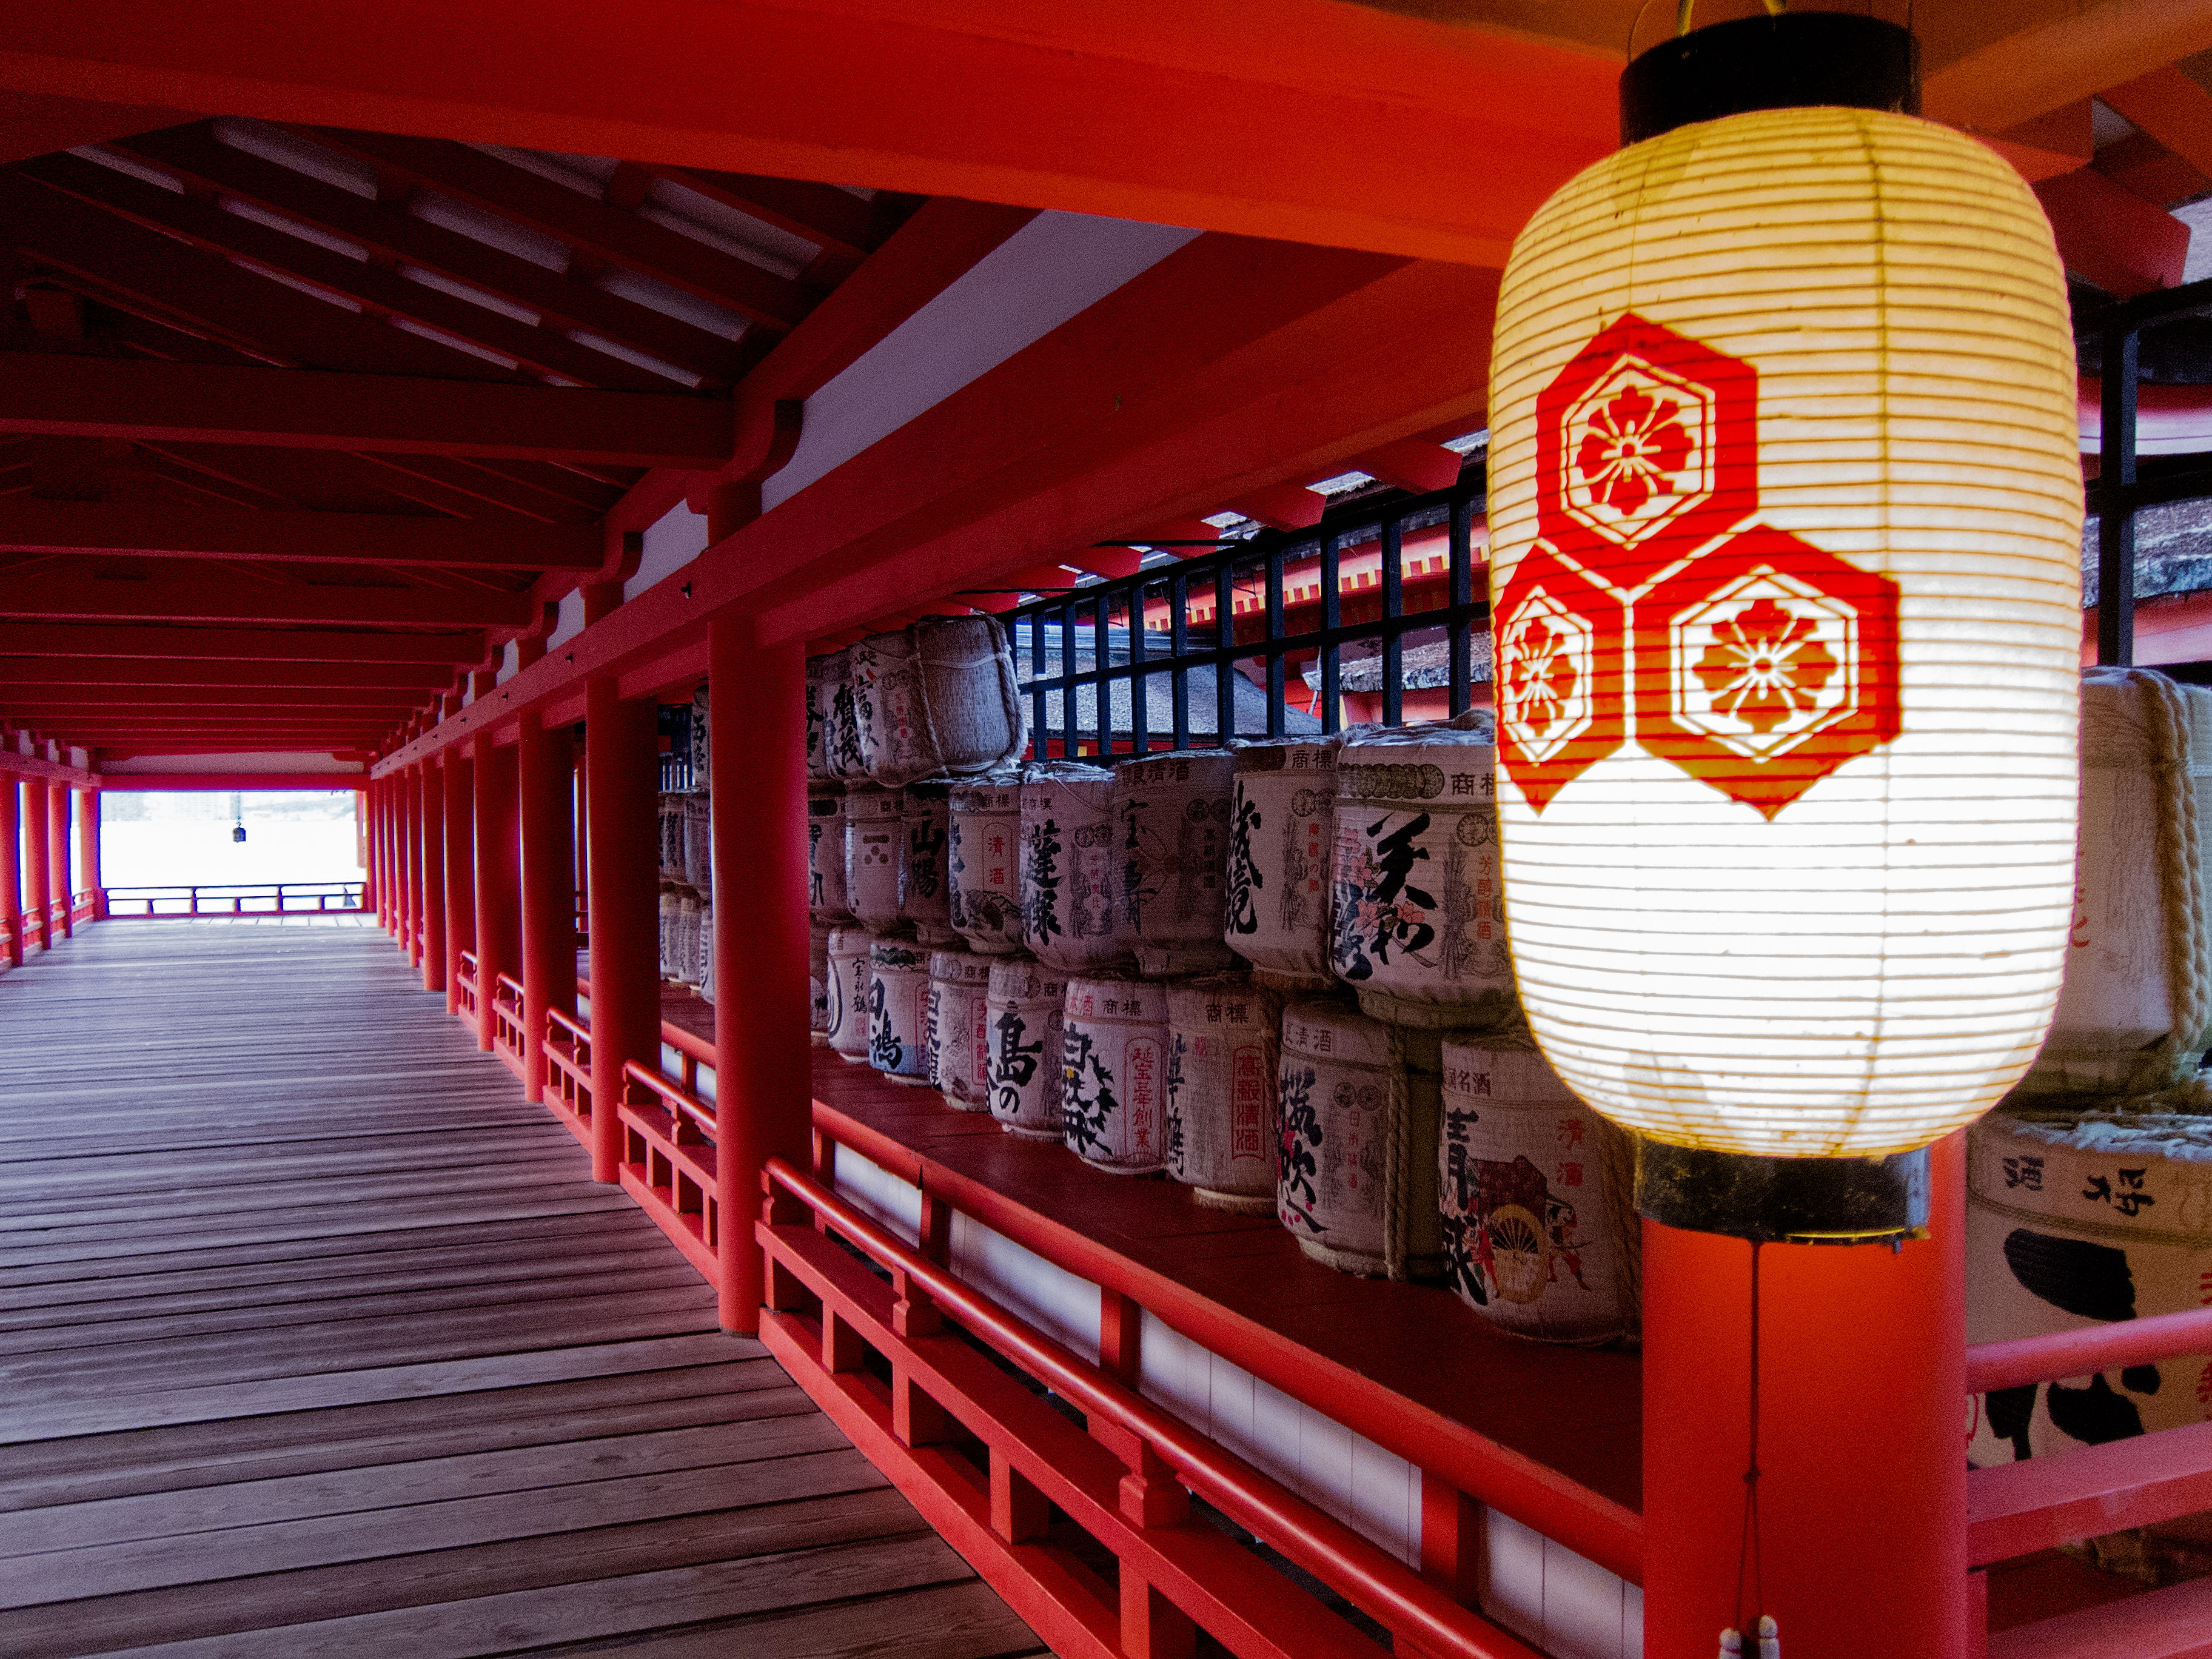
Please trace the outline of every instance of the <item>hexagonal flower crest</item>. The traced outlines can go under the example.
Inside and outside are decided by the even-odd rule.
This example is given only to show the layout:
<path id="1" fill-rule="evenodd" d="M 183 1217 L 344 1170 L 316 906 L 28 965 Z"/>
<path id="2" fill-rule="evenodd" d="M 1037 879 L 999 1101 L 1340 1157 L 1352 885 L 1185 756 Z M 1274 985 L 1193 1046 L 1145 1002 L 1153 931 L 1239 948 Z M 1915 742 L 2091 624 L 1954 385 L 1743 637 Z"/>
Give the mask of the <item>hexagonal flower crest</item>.
<path id="1" fill-rule="evenodd" d="M 1757 498 L 1757 376 L 1751 364 L 1711 349 L 1631 313 L 1599 331 L 1538 397 L 1537 508 L 1539 533 L 1570 561 L 1622 591 L 1636 588 L 1730 528 L 1755 509 Z"/>
<path id="2" fill-rule="evenodd" d="M 1898 588 L 1887 577 L 1860 569 L 1787 532 L 1759 526 L 1735 537 L 1653 589 L 1634 606 L 1637 738 L 1643 747 L 1771 818 L 1824 775 L 1898 735 Z"/>
<path id="3" fill-rule="evenodd" d="M 1494 651 L 1500 765 L 1539 812 L 1565 785 L 1615 750 L 1625 741 L 1625 610 L 1619 599 L 1553 558 L 1540 544 L 1524 556 L 1495 600 Z"/>

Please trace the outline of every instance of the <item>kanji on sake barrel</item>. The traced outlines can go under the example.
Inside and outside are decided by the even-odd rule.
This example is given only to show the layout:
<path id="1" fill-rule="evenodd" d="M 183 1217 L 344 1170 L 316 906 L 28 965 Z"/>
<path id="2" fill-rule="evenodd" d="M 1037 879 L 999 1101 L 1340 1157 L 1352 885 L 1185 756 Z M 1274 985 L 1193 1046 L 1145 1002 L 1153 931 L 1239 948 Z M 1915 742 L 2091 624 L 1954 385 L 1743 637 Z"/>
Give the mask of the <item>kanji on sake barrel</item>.
<path id="1" fill-rule="evenodd" d="M 702 898 L 700 906 L 696 949 L 694 986 L 702 999 L 711 1003 L 716 995 L 716 960 L 714 945 L 714 907 L 711 902 Z"/>
<path id="2" fill-rule="evenodd" d="M 948 905 L 951 925 L 973 951 L 990 955 L 1019 952 L 1023 948 L 1019 871 L 1021 836 L 1021 782 L 1018 772 L 1009 771 L 972 782 L 954 784 L 949 799 Z"/>
<path id="3" fill-rule="evenodd" d="M 807 842 L 810 915 L 817 921 L 834 924 L 852 919 L 847 899 L 846 794 L 842 788 L 833 785 L 811 788 L 807 799 Z"/>
<path id="4" fill-rule="evenodd" d="M 869 1044 L 870 953 L 873 938 L 868 930 L 855 924 L 831 928 L 827 944 L 829 975 L 828 1002 L 824 1034 L 827 1045 L 842 1058 L 856 1063 L 866 1064 Z"/>
<path id="5" fill-rule="evenodd" d="M 1127 760 L 1114 769 L 1113 805 L 1121 866 L 1116 889 L 1115 938 L 1134 957 L 1140 972 L 1157 976 L 1214 971 L 1234 966 L 1237 958 L 1224 941 L 1225 871 L 1234 767 L 1231 756 L 1218 752 L 1182 752 Z"/>
<path id="6" fill-rule="evenodd" d="M 2212 857 L 2212 690 L 2179 684 L 2153 670 L 2098 667 L 2085 671 L 2081 684 L 2077 885 L 2062 987 L 2051 1031 L 2014 1098 L 2118 1097 L 2154 1092 L 2194 1077 L 2212 1032 L 2212 920 L 2207 915 L 2207 873 Z"/>
<path id="7" fill-rule="evenodd" d="M 1224 944 L 1250 963 L 1259 982 L 1285 991 L 1327 990 L 1334 983 L 1331 969 L 1331 866 L 1334 834 L 1335 771 L 1340 737 L 1256 740 L 1233 746 L 1234 783 L 1226 861 Z"/>
<path id="8" fill-rule="evenodd" d="M 681 983 L 696 985 L 700 977 L 702 921 L 702 906 L 696 892 L 687 887 L 678 887 L 674 893 L 676 906 L 676 932 L 672 951 L 671 970 L 667 976 Z"/>
<path id="9" fill-rule="evenodd" d="M 682 804 L 682 823 L 683 880 L 704 897 L 711 890 L 711 850 L 712 821 L 710 797 L 702 790 L 678 797 Z"/>
<path id="10" fill-rule="evenodd" d="M 1640 1323 L 1640 1222 L 1634 1209 L 1634 1147 L 1626 1133 L 1588 1109 L 1558 1078 L 1522 1027 L 1443 1042 L 1442 1051 L 1442 1131 L 1439 1145 L 1440 1206 L 1449 1281 L 1460 1297 L 1491 1322 L 1514 1334 L 1561 1343 L 1597 1345 L 1636 1334 Z"/>
<path id="11" fill-rule="evenodd" d="M 863 766 L 874 782 L 895 787 L 934 774 L 975 774 L 1012 763 L 1027 744 L 1024 716 L 1003 627 L 991 616 L 926 618 L 901 631 L 871 635 L 849 649 L 849 665 L 858 748 Z"/>
<path id="12" fill-rule="evenodd" d="M 805 666 L 805 699 L 807 749 L 807 770 L 810 781 L 827 781 L 833 777 L 830 762 L 830 734 L 836 714 L 835 704 L 837 690 L 845 679 L 846 660 L 843 652 L 808 657 Z"/>
<path id="13" fill-rule="evenodd" d="M 872 941 L 868 957 L 867 1061 L 873 1068 L 895 1081 L 921 1085 L 928 1084 L 928 1053 L 926 1036 L 930 953 L 910 939 L 877 936 Z"/>
<path id="14" fill-rule="evenodd" d="M 1028 957 L 994 958 L 989 969 L 986 1000 L 988 1044 L 987 1074 L 991 1113 L 1008 1133 L 1019 1139 L 1060 1143 L 1064 1139 L 1062 1106 L 1064 1075 L 1063 1033 L 1066 979 L 1063 973 Z"/>
<path id="15" fill-rule="evenodd" d="M 899 861 L 902 848 L 904 805 L 902 791 L 855 786 L 846 794 L 845 824 L 846 902 L 849 910 L 862 924 L 879 932 L 896 927 L 901 920 L 899 896 Z"/>
<path id="16" fill-rule="evenodd" d="M 937 947 L 958 944 L 958 936 L 951 926 L 948 855 L 951 782 L 938 778 L 910 784 L 904 788 L 897 876 L 900 917 L 926 945 Z"/>
<path id="17" fill-rule="evenodd" d="M 990 1048 L 988 994 L 992 960 L 960 950 L 938 950 L 931 954 L 927 1010 L 927 1074 L 950 1106 L 964 1111 L 984 1112 L 989 1109 L 988 1069 Z"/>
<path id="18" fill-rule="evenodd" d="M 2212 1122 L 2191 1090 L 2182 1113 L 2146 1100 L 2136 1111 L 2033 1108 L 1990 1113 L 1968 1133 L 1966 1213 L 1966 1342 L 1980 1345 L 2198 1309 L 2212 1287 Z M 1967 1456 L 1977 1467 L 2052 1455 L 2212 1419 L 2212 1363 L 2198 1355 L 1994 1392 L 1975 1398 Z M 2144 1542 L 2157 1557 L 2173 1553 L 2155 1530 Z"/>
<path id="19" fill-rule="evenodd" d="M 674 883 L 663 883 L 659 888 L 658 899 L 659 947 L 659 975 L 664 981 L 676 981 L 678 977 L 678 966 L 682 953 L 680 890 Z"/>
<path id="20" fill-rule="evenodd" d="M 1397 1279 L 1438 1277 L 1443 1269 L 1435 1150 L 1440 1118 L 1441 1038 L 1435 1031 L 1387 1026 L 1340 1002 L 1298 1001 L 1284 1009 L 1278 1103 L 1279 1119 L 1278 1215 L 1305 1255 L 1341 1272 Z"/>
<path id="21" fill-rule="evenodd" d="M 1194 1188 L 1194 1199 L 1202 1206 L 1256 1214 L 1271 1214 L 1275 1207 L 1278 1129 L 1275 1098 L 1279 1072 L 1281 995 L 1255 983 L 1250 975 L 1237 973 L 1201 976 L 1168 986 L 1169 1040 L 1165 1167 L 1170 1178 Z"/>
<path id="22" fill-rule="evenodd" d="M 1076 761 L 1036 763 L 1025 769 L 1021 791 L 1021 842 L 1018 865 L 1024 947 L 1042 962 L 1071 973 L 1113 965 L 1127 958 L 1116 932 L 1116 898 L 1121 855 L 1113 814 L 1113 773 Z"/>
<path id="23" fill-rule="evenodd" d="M 809 941 L 811 1041 L 817 1045 L 827 1045 L 830 1026 L 831 993 L 833 982 L 829 952 L 830 928 L 820 921 L 810 923 Z"/>
<path id="24" fill-rule="evenodd" d="M 1485 715 L 1462 716 L 1462 725 L 1422 725 L 1364 733 L 1346 739 L 1337 757 L 1332 969 L 1357 994 L 1363 1012 L 1395 1024 L 1436 1028 L 1473 1028 L 1501 1024 L 1517 1013 L 1500 884 L 1494 786 L 1495 752 Z"/>
<path id="25" fill-rule="evenodd" d="M 1145 980 L 1073 976 L 1067 981 L 1062 1036 L 1063 1070 L 1062 1115 L 1065 1144 L 1088 1164 L 1115 1174 L 1145 1175 L 1164 1170 L 1165 1152 L 1165 1085 L 1168 1034 L 1164 987 Z"/>
<path id="26" fill-rule="evenodd" d="M 859 709 L 851 672 L 850 648 L 828 657 L 823 682 L 825 701 L 823 739 L 823 768 L 830 780 L 848 783 L 868 781 L 867 773 L 860 743 Z"/>

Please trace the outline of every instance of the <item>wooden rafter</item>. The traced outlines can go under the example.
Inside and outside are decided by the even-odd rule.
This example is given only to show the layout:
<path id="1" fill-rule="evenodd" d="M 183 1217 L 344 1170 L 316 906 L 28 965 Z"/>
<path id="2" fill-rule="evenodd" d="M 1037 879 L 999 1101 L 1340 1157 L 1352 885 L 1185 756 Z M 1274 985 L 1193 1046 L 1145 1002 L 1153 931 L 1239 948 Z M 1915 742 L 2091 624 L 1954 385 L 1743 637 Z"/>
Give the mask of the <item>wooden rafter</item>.
<path id="1" fill-rule="evenodd" d="M 526 594 L 444 591 L 417 586 L 375 586 L 271 580 L 210 562 L 168 561 L 149 562 L 145 574 L 111 574 L 108 562 L 95 559 L 57 559 L 10 572 L 0 586 L 0 617 L 53 621 L 146 620 L 225 624 L 246 622 L 286 623 L 340 627 L 362 624 L 437 629 L 524 629 L 534 619 Z"/>
<path id="2" fill-rule="evenodd" d="M 142 502 L 92 502 L 14 497 L 0 501 L 0 552 L 69 552 L 145 557 L 249 559 L 296 563 L 462 567 L 510 570 L 596 570 L 604 560 L 600 536 L 592 528 L 460 520 L 418 515 L 191 509 L 156 510 Z"/>

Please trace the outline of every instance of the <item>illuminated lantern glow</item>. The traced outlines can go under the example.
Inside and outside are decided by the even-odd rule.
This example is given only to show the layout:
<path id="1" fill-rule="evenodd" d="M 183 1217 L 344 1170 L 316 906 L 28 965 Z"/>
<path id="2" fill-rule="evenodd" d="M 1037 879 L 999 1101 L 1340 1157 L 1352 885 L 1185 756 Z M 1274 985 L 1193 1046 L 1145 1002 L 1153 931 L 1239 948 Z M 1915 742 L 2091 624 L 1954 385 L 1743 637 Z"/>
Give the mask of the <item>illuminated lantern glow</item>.
<path id="1" fill-rule="evenodd" d="M 1521 996 L 1544 1054 L 1580 1097 L 1664 1146 L 1782 1159 L 1876 1157 L 1922 1148 L 1992 1107 L 2027 1070 L 2051 1019 L 2073 896 L 2081 502 L 2074 350 L 2063 275 L 2045 217 L 2021 179 L 1984 146 L 1932 123 L 1874 109 L 1769 109 L 1676 127 L 1596 163 L 1559 191 L 1518 237 L 1501 289 L 1492 379 L 1491 529 L 1499 723 L 1499 805 L 1508 926 Z"/>

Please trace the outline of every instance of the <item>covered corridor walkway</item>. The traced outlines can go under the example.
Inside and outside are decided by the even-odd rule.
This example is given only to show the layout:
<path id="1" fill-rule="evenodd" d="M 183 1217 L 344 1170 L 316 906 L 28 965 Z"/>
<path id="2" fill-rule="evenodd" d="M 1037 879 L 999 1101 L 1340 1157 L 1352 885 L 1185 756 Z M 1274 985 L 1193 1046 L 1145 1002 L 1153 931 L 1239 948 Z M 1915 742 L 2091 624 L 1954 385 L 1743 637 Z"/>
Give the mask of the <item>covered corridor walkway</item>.
<path id="1" fill-rule="evenodd" d="M 752 1340 L 717 1330 L 714 1293 L 618 1188 L 590 1182 L 586 1155 L 368 927 L 169 922 L 100 924 L 0 979 L 0 1650 L 17 1658 L 128 1651 L 198 1656 L 406 1655 L 411 1659 L 582 1651 L 777 1659 L 866 1654 L 965 1659 L 1041 1651 L 1031 1635 Z"/>

